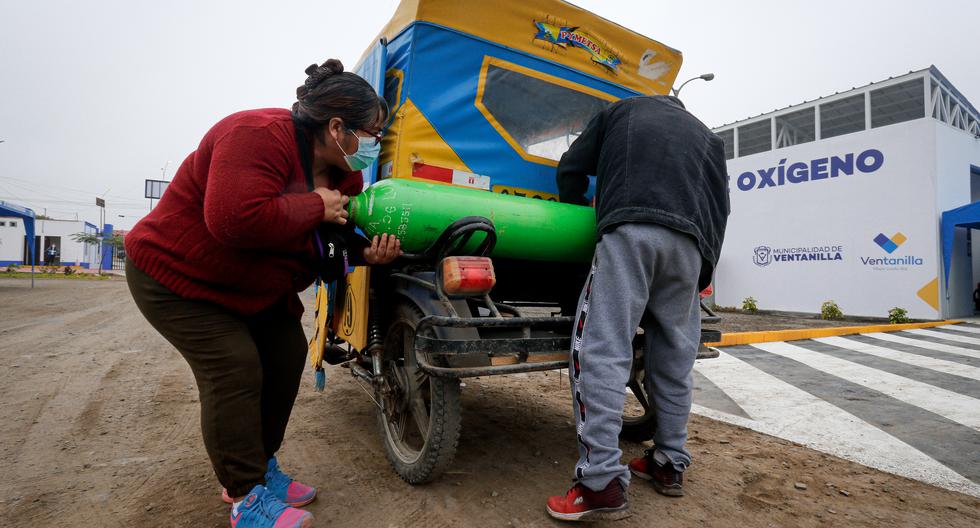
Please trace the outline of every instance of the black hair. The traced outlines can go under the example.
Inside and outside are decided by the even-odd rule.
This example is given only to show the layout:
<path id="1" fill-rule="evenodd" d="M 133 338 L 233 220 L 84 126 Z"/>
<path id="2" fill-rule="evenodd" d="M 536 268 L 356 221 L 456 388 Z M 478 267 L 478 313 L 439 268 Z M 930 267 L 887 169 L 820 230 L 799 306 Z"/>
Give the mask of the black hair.
<path id="1" fill-rule="evenodd" d="M 321 65 L 313 64 L 306 68 L 305 72 L 308 76 L 304 84 L 297 88 L 297 102 L 293 104 L 292 111 L 297 121 L 307 128 L 316 131 L 315 137 L 322 140 L 320 133 L 333 117 L 341 118 L 347 128 L 364 130 L 371 125 L 387 122 L 389 110 L 386 102 L 365 79 L 351 72 L 345 72 L 342 63 L 336 59 L 330 59 Z"/>

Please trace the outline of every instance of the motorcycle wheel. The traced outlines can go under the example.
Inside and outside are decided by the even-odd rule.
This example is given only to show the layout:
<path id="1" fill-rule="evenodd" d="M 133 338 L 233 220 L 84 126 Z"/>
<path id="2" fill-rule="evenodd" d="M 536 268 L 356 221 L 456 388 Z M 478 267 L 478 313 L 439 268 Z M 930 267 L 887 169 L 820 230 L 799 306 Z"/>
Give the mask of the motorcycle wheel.
<path id="1" fill-rule="evenodd" d="M 402 302 L 396 308 L 386 333 L 383 358 L 377 359 L 381 361 L 381 381 L 375 392 L 379 403 L 378 420 L 387 459 L 401 478 L 412 485 L 435 481 L 451 464 L 455 455 L 461 428 L 460 384 L 458 379 L 431 377 L 420 370 L 415 360 L 414 337 L 417 324 L 424 315 L 414 304 Z"/>

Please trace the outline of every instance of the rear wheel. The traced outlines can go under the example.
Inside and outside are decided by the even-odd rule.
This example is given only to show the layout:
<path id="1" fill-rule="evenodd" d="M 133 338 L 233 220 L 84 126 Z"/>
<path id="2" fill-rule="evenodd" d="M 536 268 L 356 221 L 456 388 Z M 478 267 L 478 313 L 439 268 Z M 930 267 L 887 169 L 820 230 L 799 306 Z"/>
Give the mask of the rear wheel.
<path id="1" fill-rule="evenodd" d="M 656 417 L 652 397 L 648 395 L 644 383 L 645 374 L 644 361 L 644 339 L 642 334 L 638 334 L 633 341 L 633 359 L 631 371 L 626 390 L 626 399 L 624 407 L 623 422 L 620 438 L 627 441 L 640 442 L 653 439 L 656 429 Z"/>
<path id="2" fill-rule="evenodd" d="M 415 330 L 424 313 L 411 303 L 403 302 L 398 305 L 387 331 L 381 368 L 381 381 L 376 392 L 379 404 L 378 420 L 388 460 L 402 479 L 412 484 L 426 483 L 438 478 L 453 461 L 459 437 L 461 421 L 460 386 L 458 379 L 430 377 L 419 369 L 415 360 L 414 341 Z"/>

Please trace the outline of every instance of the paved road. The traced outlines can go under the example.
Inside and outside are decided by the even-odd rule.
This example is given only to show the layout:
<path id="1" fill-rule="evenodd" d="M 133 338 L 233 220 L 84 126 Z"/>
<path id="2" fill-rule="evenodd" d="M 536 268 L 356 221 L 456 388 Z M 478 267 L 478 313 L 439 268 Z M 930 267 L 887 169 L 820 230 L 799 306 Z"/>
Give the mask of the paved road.
<path id="1" fill-rule="evenodd" d="M 792 441 L 881 470 L 980 497 L 980 324 L 969 323 L 926 329 L 724 347 L 718 359 L 699 361 L 695 370 L 695 412 Z"/>

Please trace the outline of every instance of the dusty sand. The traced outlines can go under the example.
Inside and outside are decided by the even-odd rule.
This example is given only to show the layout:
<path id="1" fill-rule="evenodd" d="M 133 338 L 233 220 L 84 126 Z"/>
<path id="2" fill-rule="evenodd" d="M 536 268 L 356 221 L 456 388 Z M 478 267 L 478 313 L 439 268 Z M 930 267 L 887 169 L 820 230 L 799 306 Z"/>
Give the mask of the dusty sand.
<path id="1" fill-rule="evenodd" d="M 121 280 L 95 282 L 40 280 L 33 292 L 23 279 L 0 279 L 0 424 L 0 526 L 228 526 L 227 510 L 201 444 L 197 395 L 191 372 L 175 350 L 142 319 Z M 307 370 L 281 455 L 282 464 L 301 480 L 320 486 L 320 497 L 309 508 L 317 517 L 316 526 L 557 526 L 543 512 L 546 496 L 565 491 L 576 452 L 567 385 L 559 372 L 468 380 L 463 391 L 463 431 L 455 464 L 437 483 L 416 487 L 403 483 L 387 465 L 375 423 L 373 402 L 345 369 L 331 367 L 326 392 L 314 393 L 311 373 Z M 696 461 L 686 476 L 686 497 L 677 500 L 659 496 L 645 482 L 635 481 L 629 492 L 633 516 L 616 526 L 870 526 L 974 527 L 980 525 L 980 500 L 880 472 L 771 437 L 696 416 L 691 420 L 689 445 Z M 623 444 L 626 458 L 641 454 L 643 445 Z"/>
<path id="2" fill-rule="evenodd" d="M 711 327 L 726 333 L 800 329 L 857 326 L 864 326 L 872 324 L 887 324 L 887 320 L 870 322 L 871 321 L 847 318 L 839 320 L 822 320 L 818 315 L 796 315 L 777 313 L 758 312 L 753 314 L 739 311 L 717 312 L 722 319 L 720 323 Z"/>

